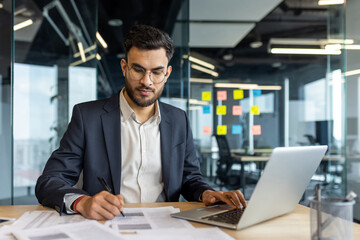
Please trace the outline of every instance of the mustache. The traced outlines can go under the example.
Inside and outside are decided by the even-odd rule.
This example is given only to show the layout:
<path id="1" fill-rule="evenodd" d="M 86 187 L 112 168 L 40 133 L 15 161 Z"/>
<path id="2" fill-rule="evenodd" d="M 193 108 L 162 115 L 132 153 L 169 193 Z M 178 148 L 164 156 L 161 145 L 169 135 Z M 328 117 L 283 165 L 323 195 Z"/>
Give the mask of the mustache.
<path id="1" fill-rule="evenodd" d="M 150 87 L 144 86 L 142 86 L 140 87 L 135 88 L 140 91 L 146 90 L 144 91 L 150 91 L 154 92 L 156 90 Z"/>

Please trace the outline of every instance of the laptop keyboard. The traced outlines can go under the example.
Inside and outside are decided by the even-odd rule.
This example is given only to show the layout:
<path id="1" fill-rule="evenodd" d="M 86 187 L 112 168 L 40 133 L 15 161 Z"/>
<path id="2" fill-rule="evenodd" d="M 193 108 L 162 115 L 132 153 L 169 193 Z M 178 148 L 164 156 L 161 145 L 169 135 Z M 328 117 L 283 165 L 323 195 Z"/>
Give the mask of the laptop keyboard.
<path id="1" fill-rule="evenodd" d="M 220 222 L 231 224 L 237 224 L 239 221 L 245 209 L 245 208 L 241 209 L 235 209 L 231 210 L 221 213 L 205 217 L 201 218 L 203 219 Z"/>

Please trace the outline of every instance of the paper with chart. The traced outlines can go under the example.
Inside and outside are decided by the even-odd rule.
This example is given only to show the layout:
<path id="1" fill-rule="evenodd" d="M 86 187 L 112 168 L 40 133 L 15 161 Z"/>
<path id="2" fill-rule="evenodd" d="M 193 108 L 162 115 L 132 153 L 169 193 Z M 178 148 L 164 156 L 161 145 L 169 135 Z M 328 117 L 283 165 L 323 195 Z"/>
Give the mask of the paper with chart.
<path id="1" fill-rule="evenodd" d="M 72 215 L 60 216 L 58 212 L 52 211 L 29 211 L 24 213 L 21 217 L 14 222 L 11 226 L 16 228 L 25 229 L 35 228 L 46 227 L 62 224 L 79 222 L 84 221 L 90 221 L 79 215 Z"/>
<path id="2" fill-rule="evenodd" d="M 110 227 L 115 230 L 119 232 L 130 232 L 146 230 L 158 229 L 177 228 L 194 228 L 189 222 L 184 220 L 173 218 L 169 214 L 179 212 L 179 210 L 172 207 L 159 207 L 157 208 L 125 208 L 123 211 L 125 217 L 120 216 L 106 222 L 105 225 Z"/>
<path id="3" fill-rule="evenodd" d="M 101 239 L 112 240 L 127 239 L 123 237 L 118 233 L 109 228 L 104 226 L 96 221 L 86 221 L 84 222 L 73 223 L 67 224 L 62 224 L 50 227 L 37 228 L 27 229 L 15 229 L 11 232 L 16 238 L 18 240 L 76 240 L 96 240 Z"/>

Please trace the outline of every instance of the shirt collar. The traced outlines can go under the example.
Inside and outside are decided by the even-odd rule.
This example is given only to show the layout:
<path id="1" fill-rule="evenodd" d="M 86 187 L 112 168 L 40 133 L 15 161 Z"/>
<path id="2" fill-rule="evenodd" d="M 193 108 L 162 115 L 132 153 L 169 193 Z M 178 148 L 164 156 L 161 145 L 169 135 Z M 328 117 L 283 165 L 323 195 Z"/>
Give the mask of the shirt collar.
<path id="1" fill-rule="evenodd" d="M 136 115 L 135 113 L 128 103 L 124 96 L 124 87 L 119 94 L 120 102 L 120 109 L 122 116 L 123 121 L 127 121 L 131 116 L 135 121 L 136 119 Z M 158 125 L 161 121 L 161 116 L 160 112 L 159 103 L 157 100 L 155 103 L 155 113 L 148 121 L 152 122 L 152 121 L 156 120 Z"/>

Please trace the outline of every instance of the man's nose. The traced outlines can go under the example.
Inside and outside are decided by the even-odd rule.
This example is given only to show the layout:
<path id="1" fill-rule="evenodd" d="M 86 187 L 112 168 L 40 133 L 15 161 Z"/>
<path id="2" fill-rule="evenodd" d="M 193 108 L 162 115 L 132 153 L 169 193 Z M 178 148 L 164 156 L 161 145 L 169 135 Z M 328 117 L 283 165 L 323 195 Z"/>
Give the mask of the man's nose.
<path id="1" fill-rule="evenodd" d="M 150 77 L 151 73 L 151 72 L 148 73 L 147 71 L 144 76 L 141 80 L 140 82 L 146 86 L 148 86 L 152 84 L 151 75 Z"/>

